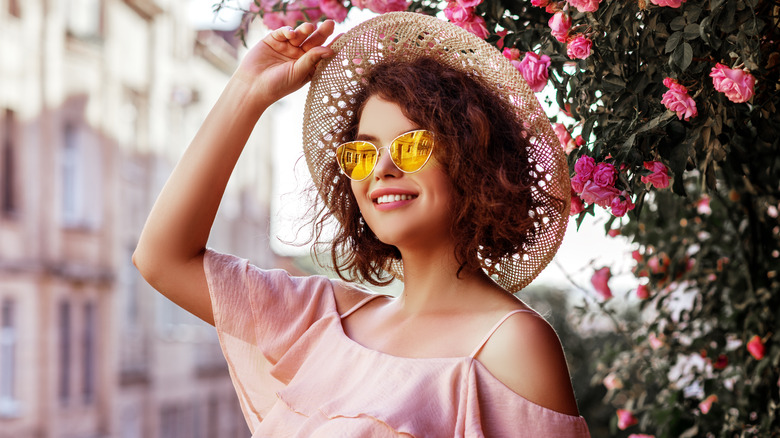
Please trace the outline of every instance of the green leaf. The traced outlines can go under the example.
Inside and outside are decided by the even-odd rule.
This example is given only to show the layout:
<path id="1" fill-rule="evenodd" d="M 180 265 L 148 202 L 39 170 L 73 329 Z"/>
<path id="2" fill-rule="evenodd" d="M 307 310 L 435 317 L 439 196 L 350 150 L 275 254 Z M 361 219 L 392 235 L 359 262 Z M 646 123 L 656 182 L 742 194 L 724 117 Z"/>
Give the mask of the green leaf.
<path id="1" fill-rule="evenodd" d="M 696 23 L 692 23 L 684 27 L 683 34 L 685 40 L 692 40 L 698 38 L 700 35 L 700 26 Z"/>
<path id="2" fill-rule="evenodd" d="M 747 36 L 752 37 L 756 36 L 764 27 L 765 23 L 761 20 L 754 17 L 744 23 L 740 26 L 740 30 Z"/>
<path id="3" fill-rule="evenodd" d="M 702 8 L 694 4 L 689 4 L 685 11 L 685 14 L 688 22 L 696 22 L 698 19 L 702 11 Z"/>
<path id="4" fill-rule="evenodd" d="M 678 31 L 673 33 L 667 40 L 665 47 L 665 53 L 669 53 L 675 50 L 678 46 L 683 37 L 683 33 Z"/>
<path id="5" fill-rule="evenodd" d="M 589 138 L 591 134 L 594 124 L 597 118 L 596 114 L 588 117 L 583 125 L 581 133 L 583 139 L 586 143 L 590 143 Z"/>
<path id="6" fill-rule="evenodd" d="M 681 16 L 677 16 L 670 22 L 670 26 L 671 30 L 675 31 L 679 31 L 683 29 L 686 25 L 686 21 L 685 17 Z"/>
<path id="7" fill-rule="evenodd" d="M 672 56 L 672 61 L 684 72 L 692 62 L 693 51 L 691 45 L 685 41 L 682 45 L 678 46 Z"/>
<path id="8" fill-rule="evenodd" d="M 713 13 L 719 8 L 726 3 L 726 0 L 711 0 L 710 3 L 710 8 Z"/>

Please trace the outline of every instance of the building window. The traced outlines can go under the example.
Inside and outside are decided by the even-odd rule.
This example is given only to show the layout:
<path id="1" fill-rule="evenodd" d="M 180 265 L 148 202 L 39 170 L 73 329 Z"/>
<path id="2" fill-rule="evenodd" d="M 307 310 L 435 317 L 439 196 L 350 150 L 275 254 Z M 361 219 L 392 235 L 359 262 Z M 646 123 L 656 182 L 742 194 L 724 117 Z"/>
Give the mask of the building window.
<path id="1" fill-rule="evenodd" d="M 83 359 L 82 394 L 85 403 L 89 404 L 93 402 L 95 398 L 96 368 L 96 337 L 97 323 L 96 308 L 94 302 L 88 302 L 84 304 L 82 350 Z"/>
<path id="2" fill-rule="evenodd" d="M 82 146 L 79 129 L 72 124 L 68 123 L 65 127 L 64 134 L 64 145 L 62 161 L 62 214 L 63 220 L 66 225 L 76 225 L 79 221 L 84 202 L 83 173 L 81 167 Z"/>
<path id="3" fill-rule="evenodd" d="M 16 371 L 16 352 L 17 338 L 14 315 L 15 310 L 13 301 L 9 299 L 4 299 L 0 305 L 0 417 L 11 417 L 19 415 L 19 403 L 16 397 L 16 392 L 15 383 L 17 378 Z"/>
<path id="4" fill-rule="evenodd" d="M 65 405 L 70 401 L 71 393 L 71 383 L 70 379 L 72 358 L 71 331 L 71 306 L 69 302 L 64 301 L 59 304 L 59 372 L 58 387 L 59 397 L 61 404 Z"/>
<path id="5" fill-rule="evenodd" d="M 18 208 L 17 189 L 16 136 L 16 119 L 14 111 L 6 109 L 3 114 L 2 129 L 2 142 L 0 146 L 0 207 L 4 216 L 11 216 L 15 214 Z"/>
<path id="6" fill-rule="evenodd" d="M 101 218 L 102 198 L 102 185 L 100 180 L 102 170 L 101 151 L 95 141 L 94 137 L 84 124 L 68 122 L 64 127 L 64 138 L 61 156 L 61 214 L 63 226 L 71 228 L 82 228 L 93 229 L 98 227 Z"/>

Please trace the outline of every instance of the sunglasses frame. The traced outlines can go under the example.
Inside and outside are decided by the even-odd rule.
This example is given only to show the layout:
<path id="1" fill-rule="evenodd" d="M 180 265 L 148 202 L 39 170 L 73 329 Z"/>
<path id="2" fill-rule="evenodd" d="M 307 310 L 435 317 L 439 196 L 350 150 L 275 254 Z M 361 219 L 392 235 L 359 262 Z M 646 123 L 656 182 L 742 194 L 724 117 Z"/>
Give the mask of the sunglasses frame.
<path id="1" fill-rule="evenodd" d="M 359 182 L 369 178 L 374 171 L 379 160 L 379 155 L 381 150 L 384 149 L 390 154 L 391 161 L 396 168 L 402 172 L 408 174 L 416 173 L 423 169 L 430 159 L 433 154 L 433 148 L 435 145 L 435 135 L 432 131 L 424 129 L 416 129 L 400 134 L 391 141 L 389 146 L 378 147 L 374 142 L 366 140 L 354 140 L 338 144 L 335 149 L 336 155 L 336 160 L 340 170 L 345 176 L 351 180 Z M 411 171 L 407 171 L 401 168 L 393 159 L 390 147 L 400 138 L 416 132 L 424 132 L 433 139 L 433 145 L 430 152 L 423 163 L 418 169 Z M 374 147 L 376 151 L 376 159 L 370 172 L 368 172 L 366 176 L 360 179 L 353 178 L 344 170 L 339 157 L 339 149 L 352 143 L 367 143 Z"/>

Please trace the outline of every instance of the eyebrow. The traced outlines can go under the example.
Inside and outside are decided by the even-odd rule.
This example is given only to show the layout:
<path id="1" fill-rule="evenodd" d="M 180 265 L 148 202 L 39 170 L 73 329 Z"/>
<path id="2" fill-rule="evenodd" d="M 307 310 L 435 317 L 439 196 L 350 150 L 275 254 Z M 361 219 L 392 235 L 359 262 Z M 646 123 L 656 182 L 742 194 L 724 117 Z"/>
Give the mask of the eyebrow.
<path id="1" fill-rule="evenodd" d="M 355 138 L 355 141 L 359 140 L 364 141 L 374 142 L 378 141 L 378 138 L 372 135 L 363 133 L 363 134 L 359 133 Z M 413 128 L 413 129 L 406 131 L 400 132 L 396 137 L 396 138 L 407 133 L 414 131 L 420 130 L 423 128 Z"/>
<path id="2" fill-rule="evenodd" d="M 372 141 L 376 141 L 378 140 L 375 136 L 367 134 L 358 134 L 355 139 L 355 140 Z"/>

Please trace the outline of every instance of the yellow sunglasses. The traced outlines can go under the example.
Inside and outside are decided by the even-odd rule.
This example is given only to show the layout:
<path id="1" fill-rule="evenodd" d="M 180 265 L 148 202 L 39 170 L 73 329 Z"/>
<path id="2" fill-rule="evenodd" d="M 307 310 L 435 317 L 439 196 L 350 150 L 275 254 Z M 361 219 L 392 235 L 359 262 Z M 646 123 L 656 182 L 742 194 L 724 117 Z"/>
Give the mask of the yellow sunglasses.
<path id="1" fill-rule="evenodd" d="M 400 135 L 393 140 L 389 146 L 380 148 L 368 141 L 362 140 L 352 141 L 340 144 L 336 149 L 337 161 L 344 174 L 352 180 L 361 181 L 367 178 L 374 171 L 378 158 L 380 149 L 387 149 L 394 164 L 398 169 L 406 173 L 413 173 L 419 171 L 429 161 L 434 145 L 434 136 L 432 132 L 425 130 L 414 130 Z"/>

